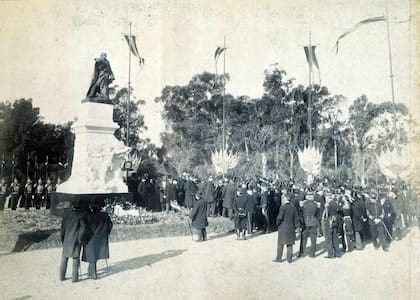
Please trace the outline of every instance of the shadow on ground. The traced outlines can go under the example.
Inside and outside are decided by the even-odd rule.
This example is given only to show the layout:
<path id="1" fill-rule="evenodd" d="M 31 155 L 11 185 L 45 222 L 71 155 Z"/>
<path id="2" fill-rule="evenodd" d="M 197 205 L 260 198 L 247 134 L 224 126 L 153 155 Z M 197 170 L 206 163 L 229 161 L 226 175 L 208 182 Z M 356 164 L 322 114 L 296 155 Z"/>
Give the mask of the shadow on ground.
<path id="1" fill-rule="evenodd" d="M 178 250 L 171 250 L 165 251 L 161 253 L 148 255 L 146 256 L 138 257 L 118 262 L 115 263 L 109 266 L 109 271 L 100 277 L 105 277 L 123 272 L 125 271 L 138 269 L 147 266 L 149 266 L 165 259 L 168 259 L 182 254 L 188 250 L 186 249 L 182 249 Z"/>
<path id="2" fill-rule="evenodd" d="M 38 231 L 19 234 L 18 239 L 16 242 L 14 247 L 11 252 L 20 252 L 28 250 L 30 246 L 36 243 L 38 243 L 48 239 L 50 236 L 58 231 L 57 229 L 51 229 L 49 230 L 42 230 Z"/>

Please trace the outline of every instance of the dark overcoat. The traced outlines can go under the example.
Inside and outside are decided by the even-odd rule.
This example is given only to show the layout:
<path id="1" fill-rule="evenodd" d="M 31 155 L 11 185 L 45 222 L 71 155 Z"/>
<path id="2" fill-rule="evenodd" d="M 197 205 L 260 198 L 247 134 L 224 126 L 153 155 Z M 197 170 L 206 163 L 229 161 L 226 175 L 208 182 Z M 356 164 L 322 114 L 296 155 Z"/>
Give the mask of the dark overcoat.
<path id="1" fill-rule="evenodd" d="M 61 239 L 63 246 L 63 251 L 62 255 L 65 257 L 79 257 L 82 244 L 85 240 L 87 232 L 86 217 L 85 213 L 75 209 L 71 209 L 64 212 L 61 229 Z"/>
<path id="2" fill-rule="evenodd" d="M 203 199 L 199 199 L 201 200 L 196 201 L 190 213 L 190 217 L 192 220 L 192 227 L 196 229 L 203 229 L 208 226 L 207 213 L 207 206 L 208 202 Z"/>
<path id="3" fill-rule="evenodd" d="M 171 182 L 167 182 L 166 185 L 165 194 L 166 198 L 166 202 L 169 203 L 169 201 L 173 201 L 177 199 L 177 193 L 175 184 L 174 184 Z"/>
<path id="4" fill-rule="evenodd" d="M 185 205 L 189 208 L 193 207 L 194 203 L 194 198 L 193 193 L 194 195 L 197 191 L 197 187 L 193 181 L 189 180 L 184 183 L 184 201 Z"/>
<path id="5" fill-rule="evenodd" d="M 367 218 L 366 213 L 366 208 L 364 203 L 362 199 L 356 197 L 354 202 L 351 204 L 352 216 L 353 226 L 355 231 L 357 232 L 361 232 L 364 228 L 364 222 Z"/>
<path id="6" fill-rule="evenodd" d="M 236 192 L 236 187 L 233 183 L 229 183 L 224 187 L 223 194 L 223 207 L 225 208 L 232 209 L 235 198 Z"/>
<path id="7" fill-rule="evenodd" d="M 109 235 L 112 229 L 113 224 L 110 218 L 107 213 L 99 211 L 95 211 L 87 215 L 87 220 L 88 230 L 90 238 L 88 242 L 83 251 L 82 260 L 86 262 L 94 262 L 100 259 L 105 259 L 109 258 Z"/>
<path id="8" fill-rule="evenodd" d="M 320 217 L 319 209 L 317 203 L 313 200 L 306 200 L 303 205 L 303 208 L 302 208 L 305 225 L 306 226 L 312 226 L 310 227 L 318 226 L 319 221 Z"/>
<path id="9" fill-rule="evenodd" d="M 289 202 L 287 202 L 281 206 L 276 221 L 278 228 L 278 244 L 292 245 L 294 244 L 296 237 L 295 229 L 299 226 L 299 219 L 298 212 L 295 206 Z"/>

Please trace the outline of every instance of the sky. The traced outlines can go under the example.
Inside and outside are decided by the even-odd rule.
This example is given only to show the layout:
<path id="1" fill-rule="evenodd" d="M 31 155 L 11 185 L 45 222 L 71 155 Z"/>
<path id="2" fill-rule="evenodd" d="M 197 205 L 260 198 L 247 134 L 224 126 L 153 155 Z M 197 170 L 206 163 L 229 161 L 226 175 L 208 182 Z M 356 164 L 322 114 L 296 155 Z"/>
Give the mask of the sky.
<path id="1" fill-rule="evenodd" d="M 186 85 L 193 75 L 206 71 L 214 72 L 214 50 L 226 40 L 226 71 L 232 76 L 226 91 L 237 96 L 248 95 L 255 99 L 263 94 L 264 71 L 276 63 L 300 84 L 308 84 L 308 68 L 302 46 L 308 44 L 310 31 L 312 44 L 318 45 L 316 51 L 321 71 L 322 84 L 328 87 L 332 94 L 341 94 L 348 98 L 347 106 L 362 93 L 375 103 L 391 100 L 390 76 L 386 28 L 386 22 L 379 22 L 365 25 L 341 41 L 338 56 L 331 50 L 337 37 L 347 29 L 363 19 L 385 15 L 385 1 L 354 0 L 238 1 L 149 1 L 79 1 L 22 0 L 22 1 L 0 1 L 0 101 L 11 101 L 21 98 L 32 98 L 34 106 L 40 107 L 40 113 L 47 122 L 62 123 L 75 118 L 83 107 L 80 102 L 85 96 L 91 80 L 95 58 L 106 52 L 116 79 L 114 83 L 120 86 L 128 86 L 128 48 L 123 37 L 132 21 L 132 33 L 137 36 L 138 46 L 146 64 L 142 69 L 133 60 L 131 78 L 135 98 L 147 100 L 141 109 L 149 130 L 144 134 L 159 144 L 159 133 L 165 128 L 160 113 L 161 107 L 154 102 L 165 85 Z M 413 107 L 409 97 L 410 52 L 409 47 L 409 22 L 402 22 L 409 18 L 409 0 L 388 0 L 388 6 L 396 101 Z M 412 50 L 411 66 L 416 61 Z"/>

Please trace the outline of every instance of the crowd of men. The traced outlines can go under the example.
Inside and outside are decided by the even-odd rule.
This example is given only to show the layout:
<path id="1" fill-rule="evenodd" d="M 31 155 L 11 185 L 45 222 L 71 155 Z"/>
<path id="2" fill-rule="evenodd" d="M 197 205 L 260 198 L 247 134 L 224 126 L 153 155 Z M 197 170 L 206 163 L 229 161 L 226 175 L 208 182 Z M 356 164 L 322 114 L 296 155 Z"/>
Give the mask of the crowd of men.
<path id="1" fill-rule="evenodd" d="M 49 178 L 44 182 L 40 177 L 34 183 L 29 177 L 24 185 L 16 178 L 13 179 L 10 185 L 6 182 L 5 178 L 0 178 L 0 210 L 8 209 L 15 210 L 18 208 L 22 208 L 26 209 L 33 208 L 37 209 L 46 208 L 46 209 L 50 208 L 50 194 L 55 191 L 56 187 Z"/>
<path id="2" fill-rule="evenodd" d="M 154 187 L 148 190 L 159 193 L 159 202 L 147 204 L 167 212 L 172 209 L 170 204 L 174 202 L 191 210 L 192 225 L 198 234 L 197 240 L 201 241 L 206 239 L 205 228 L 208 224 L 207 217 L 222 216 L 234 220 L 237 239 L 246 239 L 246 235 L 252 235 L 256 229 L 265 233 L 278 230 L 278 254 L 275 261 L 282 261 L 283 246 L 288 248 L 287 260 L 291 262 L 292 245 L 299 240 L 298 257 L 306 256 L 315 257 L 316 252 L 321 243 L 317 244 L 318 237 L 324 236 L 323 247 L 327 253 L 326 258 L 340 257 L 345 252 L 363 249 L 366 242 L 371 241 L 374 247 L 388 251 L 392 240 L 402 239 L 402 229 L 409 226 L 420 219 L 420 204 L 414 186 L 401 182 L 392 182 L 387 184 L 363 187 L 352 185 L 349 181 L 341 183 L 327 180 L 308 185 L 291 181 L 285 182 L 260 178 L 248 180 L 232 179 L 216 180 L 211 176 L 205 180 L 199 180 L 185 173 L 181 178 L 175 179 L 170 176 L 154 182 Z M 153 181 L 146 175 L 140 183 L 138 191 L 144 198 L 153 199 L 150 194 L 144 193 L 147 185 L 152 186 Z M 311 242 L 308 254 L 306 247 L 308 238 Z"/>

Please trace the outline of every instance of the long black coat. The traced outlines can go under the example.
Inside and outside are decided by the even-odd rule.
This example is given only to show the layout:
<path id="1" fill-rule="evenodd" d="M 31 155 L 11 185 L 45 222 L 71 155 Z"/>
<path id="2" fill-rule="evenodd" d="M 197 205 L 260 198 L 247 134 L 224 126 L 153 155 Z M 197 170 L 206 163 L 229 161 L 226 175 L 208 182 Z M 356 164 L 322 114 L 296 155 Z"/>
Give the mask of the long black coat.
<path id="1" fill-rule="evenodd" d="M 112 229 L 113 224 L 110 218 L 107 213 L 99 211 L 95 211 L 87 216 L 88 230 L 90 237 L 89 241 L 85 247 L 83 251 L 82 260 L 86 262 L 94 262 L 99 259 L 105 259 L 109 258 L 109 235 Z"/>
<path id="2" fill-rule="evenodd" d="M 352 216 L 353 226 L 355 231 L 358 232 L 362 231 L 364 228 L 364 222 L 367 218 L 366 213 L 366 208 L 364 203 L 363 200 L 359 198 L 355 198 L 355 201 L 351 204 Z"/>
<path id="3" fill-rule="evenodd" d="M 225 208 L 232 209 L 233 207 L 234 202 L 236 193 L 236 187 L 233 183 L 229 183 L 224 187 L 223 194 L 223 207 Z"/>
<path id="4" fill-rule="evenodd" d="M 63 251 L 62 255 L 65 257 L 79 257 L 82 244 L 85 242 L 86 235 L 87 231 L 86 218 L 86 214 L 78 210 L 73 209 L 65 212 L 63 216 L 62 224 L 61 229 L 61 239 L 63 246 Z"/>
<path id="5" fill-rule="evenodd" d="M 278 244 L 292 245 L 294 244 L 296 237 L 295 229 L 299 226 L 299 219 L 298 212 L 295 206 L 289 202 L 287 202 L 280 207 L 279 213 L 276 220 L 276 223 L 278 227 Z"/>
<path id="6" fill-rule="evenodd" d="M 190 217 L 192 220 L 192 227 L 196 229 L 203 229 L 208 226 L 207 213 L 207 206 L 208 202 L 203 199 L 199 199 L 201 200 L 196 201 L 192 210 L 190 213 Z"/>
<path id="7" fill-rule="evenodd" d="M 189 208 L 193 207 L 194 203 L 194 199 L 193 194 L 195 194 L 197 191 L 197 187 L 195 183 L 193 181 L 189 180 L 184 183 L 184 201 L 185 205 Z"/>

